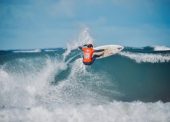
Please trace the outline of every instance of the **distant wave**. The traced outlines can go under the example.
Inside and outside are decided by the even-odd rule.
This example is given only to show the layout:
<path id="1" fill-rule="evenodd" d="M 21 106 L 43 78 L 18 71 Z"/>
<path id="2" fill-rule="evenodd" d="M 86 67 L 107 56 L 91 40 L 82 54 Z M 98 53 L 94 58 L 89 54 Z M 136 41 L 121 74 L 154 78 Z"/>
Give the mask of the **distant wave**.
<path id="1" fill-rule="evenodd" d="M 56 49 L 44 49 L 45 52 L 51 52 L 56 51 Z"/>
<path id="2" fill-rule="evenodd" d="M 153 46 L 155 52 L 156 51 L 170 51 L 170 47 L 164 46 Z"/>
<path id="3" fill-rule="evenodd" d="M 63 48 L 45 48 L 47 49 L 42 49 L 43 51 L 48 52 L 52 52 L 62 50 L 67 50 Z"/>
<path id="4" fill-rule="evenodd" d="M 41 49 L 32 49 L 30 50 L 15 50 L 12 52 L 17 53 L 34 53 L 41 52 Z"/>
<path id="5" fill-rule="evenodd" d="M 170 55 L 166 54 L 162 55 L 164 54 L 154 54 L 140 53 L 125 52 L 121 52 L 120 55 L 125 56 L 131 59 L 136 61 L 138 63 L 145 62 L 156 63 L 161 62 L 161 63 L 165 62 L 169 62 L 170 60 Z"/>

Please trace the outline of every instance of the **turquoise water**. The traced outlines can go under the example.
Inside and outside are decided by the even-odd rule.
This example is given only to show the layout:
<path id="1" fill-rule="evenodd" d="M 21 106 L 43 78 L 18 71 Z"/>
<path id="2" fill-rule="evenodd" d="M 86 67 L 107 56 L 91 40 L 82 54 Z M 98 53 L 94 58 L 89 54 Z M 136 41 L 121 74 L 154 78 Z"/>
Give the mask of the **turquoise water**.
<path id="1" fill-rule="evenodd" d="M 161 49 L 161 51 L 152 47 L 136 48 L 126 47 L 123 51 L 113 56 L 97 60 L 96 60 L 94 64 L 90 66 L 85 66 L 82 64 L 81 53 L 79 50 L 72 50 L 68 53 L 66 49 L 59 48 L 53 49 L 20 50 L 0 51 L 0 120 L 3 121 L 49 121 L 51 122 L 56 121 L 73 121 L 84 122 L 89 121 L 104 122 L 114 121 L 119 122 L 126 121 L 130 122 L 157 121 L 169 121 L 170 119 L 170 70 L 170 51 Z"/>

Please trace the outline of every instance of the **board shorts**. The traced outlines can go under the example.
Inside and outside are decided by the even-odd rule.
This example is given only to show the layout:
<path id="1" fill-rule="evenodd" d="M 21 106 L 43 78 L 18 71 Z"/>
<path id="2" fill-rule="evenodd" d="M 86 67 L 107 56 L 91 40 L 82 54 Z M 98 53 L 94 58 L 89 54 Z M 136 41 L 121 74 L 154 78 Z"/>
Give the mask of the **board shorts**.
<path id="1" fill-rule="evenodd" d="M 90 65 L 94 63 L 95 59 L 94 57 L 93 60 L 90 62 L 83 62 L 84 65 Z"/>
<path id="2" fill-rule="evenodd" d="M 100 56 L 96 55 L 94 55 L 93 58 L 94 59 L 90 62 L 83 62 L 83 64 L 88 65 L 89 65 L 93 64 L 96 58 Z"/>

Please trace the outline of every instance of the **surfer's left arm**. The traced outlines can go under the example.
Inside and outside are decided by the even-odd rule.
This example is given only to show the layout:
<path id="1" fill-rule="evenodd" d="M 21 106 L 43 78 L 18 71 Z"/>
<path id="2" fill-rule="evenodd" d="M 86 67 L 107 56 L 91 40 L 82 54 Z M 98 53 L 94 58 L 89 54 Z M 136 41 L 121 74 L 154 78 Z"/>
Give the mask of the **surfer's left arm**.
<path id="1" fill-rule="evenodd" d="M 106 49 L 100 49 L 98 50 L 94 50 L 94 52 L 102 52 Z"/>

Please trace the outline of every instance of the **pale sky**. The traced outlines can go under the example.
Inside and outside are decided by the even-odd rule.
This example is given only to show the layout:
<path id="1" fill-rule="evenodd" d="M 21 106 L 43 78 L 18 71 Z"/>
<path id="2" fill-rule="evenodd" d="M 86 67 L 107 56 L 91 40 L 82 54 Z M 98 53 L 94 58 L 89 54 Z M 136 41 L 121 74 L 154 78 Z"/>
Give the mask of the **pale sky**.
<path id="1" fill-rule="evenodd" d="M 130 46 L 137 47 L 146 46 L 161 45 L 170 46 L 170 0 L 0 0 L 0 49 L 17 49 L 40 48 L 49 48 L 66 47 L 67 42 L 75 39 L 82 29 L 87 27 L 91 36 L 95 41 L 96 45 L 111 44 L 119 44 L 125 46 Z"/>

